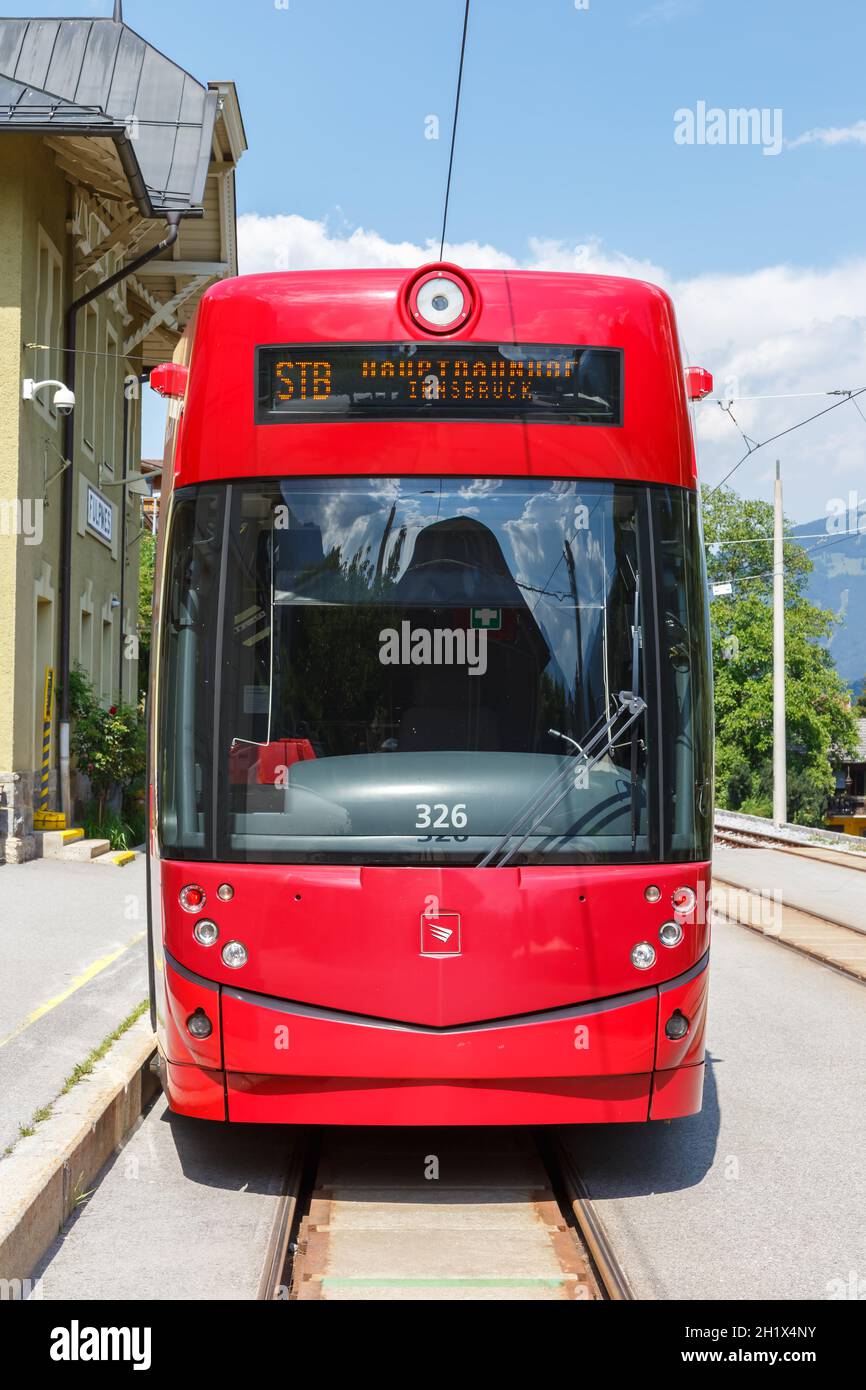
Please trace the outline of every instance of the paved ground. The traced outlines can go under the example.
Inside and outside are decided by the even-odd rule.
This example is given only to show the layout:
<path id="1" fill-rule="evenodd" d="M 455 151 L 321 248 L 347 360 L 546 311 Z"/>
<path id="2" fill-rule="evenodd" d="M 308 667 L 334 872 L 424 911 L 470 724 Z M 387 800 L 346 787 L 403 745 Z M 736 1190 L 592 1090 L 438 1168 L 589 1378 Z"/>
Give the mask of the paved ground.
<path id="1" fill-rule="evenodd" d="M 0 995 L 0 1153 L 18 1137 L 19 1126 L 28 1122 L 38 1108 L 53 1101 L 73 1067 L 87 1056 L 148 993 L 144 938 L 146 923 L 144 860 L 143 856 L 124 869 L 47 860 L 0 868 L 0 958 L 3 962 Z"/>
<path id="2" fill-rule="evenodd" d="M 565 1132 L 638 1297 L 662 1299 L 826 1299 L 852 1276 L 866 1277 L 866 987 L 738 925 L 716 924 L 712 952 L 708 1046 L 710 1060 L 701 1116 L 645 1128 L 617 1126 Z"/>
<path id="3" fill-rule="evenodd" d="M 772 850 L 715 846 L 713 854 L 714 873 L 720 880 L 765 893 L 771 898 L 774 892 L 781 890 L 784 903 L 859 931 L 866 933 L 866 875 L 862 870 Z"/>
<path id="4" fill-rule="evenodd" d="M 94 1196 L 83 1205 L 32 1276 L 43 1280 L 42 1296 L 47 1300 L 255 1299 L 292 1144 L 291 1131 L 255 1126 L 232 1127 L 170 1115 L 161 1096 L 109 1168 Z"/>

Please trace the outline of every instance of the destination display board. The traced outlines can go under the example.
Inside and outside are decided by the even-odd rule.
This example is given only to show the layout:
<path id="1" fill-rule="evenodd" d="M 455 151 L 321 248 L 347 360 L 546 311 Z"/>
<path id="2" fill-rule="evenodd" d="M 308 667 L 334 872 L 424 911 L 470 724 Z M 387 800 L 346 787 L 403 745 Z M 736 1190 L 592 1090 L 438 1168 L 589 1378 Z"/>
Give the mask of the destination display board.
<path id="1" fill-rule="evenodd" d="M 620 349 L 562 345 L 495 345 L 468 343 L 434 344 L 413 342 L 392 344 L 308 345 L 262 346 L 256 352 L 256 424 L 335 419 L 398 419 L 505 420 L 618 426 L 622 423 L 623 365 Z"/>

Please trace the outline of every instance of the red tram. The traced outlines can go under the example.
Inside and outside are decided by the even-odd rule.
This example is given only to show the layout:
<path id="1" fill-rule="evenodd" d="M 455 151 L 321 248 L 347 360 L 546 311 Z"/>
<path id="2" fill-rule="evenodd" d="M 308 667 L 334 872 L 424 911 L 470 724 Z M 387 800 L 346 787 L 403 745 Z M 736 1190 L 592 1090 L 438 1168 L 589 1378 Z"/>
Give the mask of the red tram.
<path id="1" fill-rule="evenodd" d="M 174 400 L 167 438 L 151 688 L 149 885 L 152 998 L 164 1084 L 174 1111 L 219 1121 L 335 1124 L 532 1124 L 667 1119 L 699 1111 L 703 1084 L 712 800 L 711 678 L 705 576 L 688 399 L 709 389 L 708 374 L 682 366 L 672 303 L 658 287 L 626 279 L 553 273 L 478 271 L 438 263 L 415 271 L 345 271 L 244 276 L 209 290 L 175 362 L 154 370 L 150 384 Z"/>

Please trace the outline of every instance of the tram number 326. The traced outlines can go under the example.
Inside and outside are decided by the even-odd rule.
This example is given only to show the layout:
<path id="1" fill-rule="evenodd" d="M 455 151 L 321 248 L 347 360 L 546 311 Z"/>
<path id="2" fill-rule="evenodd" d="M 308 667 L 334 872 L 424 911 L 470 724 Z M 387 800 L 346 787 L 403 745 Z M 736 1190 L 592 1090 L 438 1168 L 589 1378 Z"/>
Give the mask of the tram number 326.
<path id="1" fill-rule="evenodd" d="M 414 828 L 421 829 L 452 829 L 461 830 L 465 829 L 468 823 L 468 818 L 465 803 L 459 803 L 452 806 L 442 803 L 431 805 L 424 803 L 416 804 L 417 819 Z"/>

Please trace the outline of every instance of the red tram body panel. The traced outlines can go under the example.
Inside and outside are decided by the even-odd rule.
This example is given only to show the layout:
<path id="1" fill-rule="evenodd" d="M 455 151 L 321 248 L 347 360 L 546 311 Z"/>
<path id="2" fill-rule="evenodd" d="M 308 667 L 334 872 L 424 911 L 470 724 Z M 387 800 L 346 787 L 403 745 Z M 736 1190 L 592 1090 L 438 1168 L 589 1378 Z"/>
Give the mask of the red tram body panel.
<path id="1" fill-rule="evenodd" d="M 148 844 L 152 1001 L 166 1088 L 173 1110 L 203 1118 L 243 1122 L 350 1124 L 545 1124 L 670 1119 L 700 1110 L 709 953 L 712 731 L 705 581 L 686 385 L 671 302 L 657 286 L 605 276 L 464 270 L 444 264 L 419 271 L 345 271 L 259 275 L 224 282 L 206 293 L 167 389 L 186 394 L 170 410 L 155 617 Z"/>

